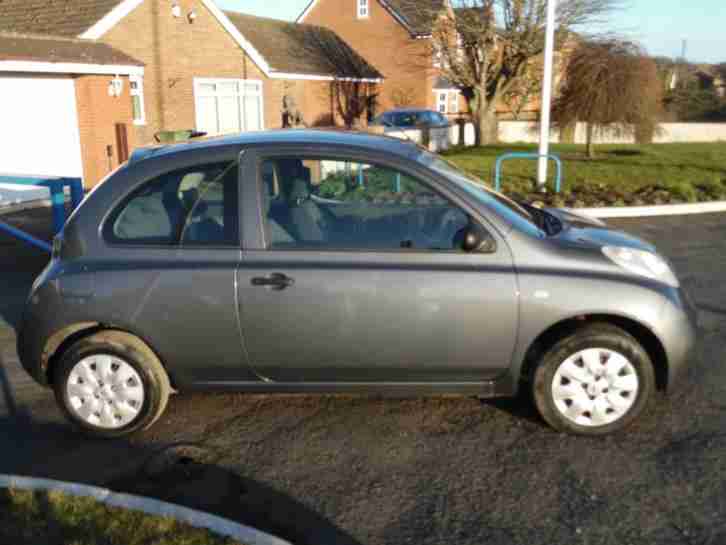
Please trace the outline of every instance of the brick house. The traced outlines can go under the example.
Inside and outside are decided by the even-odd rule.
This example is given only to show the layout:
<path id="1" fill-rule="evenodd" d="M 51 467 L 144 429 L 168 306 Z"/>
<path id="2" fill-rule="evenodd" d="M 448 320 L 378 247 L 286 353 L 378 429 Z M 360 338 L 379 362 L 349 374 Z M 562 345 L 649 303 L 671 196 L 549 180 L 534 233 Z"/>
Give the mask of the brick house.
<path id="1" fill-rule="evenodd" d="M 140 80 L 144 73 L 143 63 L 104 44 L 69 38 L 0 33 L 0 114 L 6 128 L 0 134 L 0 174 L 11 174 L 78 177 L 97 181 L 126 159 L 135 142 L 133 132 L 128 130 L 133 124 L 131 82 Z"/>
<path id="2" fill-rule="evenodd" d="M 375 86 L 382 80 L 382 75 L 333 31 L 311 25 L 300 25 L 223 11 L 211 0 L 4 0 L 0 4 L 0 32 L 20 32 L 72 41 L 82 48 L 107 48 L 133 60 L 143 70 L 127 74 L 122 98 L 130 112 L 128 141 L 130 147 L 152 143 L 157 131 L 195 129 L 214 134 L 281 127 L 283 96 L 292 98 L 308 123 L 333 123 L 340 120 L 330 90 L 341 81 L 353 81 Z M 94 185 L 107 170 L 106 164 L 83 147 L 83 174 L 87 185 Z M 122 72 L 98 81 L 99 88 L 107 89 L 110 79 L 122 78 Z M 80 132 L 103 132 L 92 123 Z"/>
<path id="3" fill-rule="evenodd" d="M 296 21 L 324 26 L 333 30 L 383 73 L 386 78 L 380 88 L 379 107 L 383 110 L 404 106 L 432 109 L 454 119 L 469 111 L 460 88 L 448 81 L 439 70 L 440 62 L 431 41 L 434 27 L 440 15 L 445 13 L 454 18 L 470 8 L 453 7 L 451 0 L 311 0 Z M 536 119 L 539 115 L 540 105 L 538 93 L 526 100 L 517 115 L 522 119 Z M 497 112 L 500 119 L 513 119 L 513 106 L 504 102 L 497 105 Z M 557 53 L 557 66 L 555 80 L 559 82 L 561 53 Z M 541 73 L 540 63 L 536 62 L 533 69 Z"/>
<path id="4" fill-rule="evenodd" d="M 381 111 L 404 106 L 422 107 L 438 111 L 452 117 L 457 117 L 466 107 L 460 89 L 443 78 L 437 69 L 437 63 L 431 43 L 433 29 L 438 12 L 453 9 L 447 0 L 353 0 L 311 0 L 297 20 L 298 23 L 311 23 L 332 29 L 372 64 L 384 74 L 385 80 L 381 86 L 378 104 Z"/>

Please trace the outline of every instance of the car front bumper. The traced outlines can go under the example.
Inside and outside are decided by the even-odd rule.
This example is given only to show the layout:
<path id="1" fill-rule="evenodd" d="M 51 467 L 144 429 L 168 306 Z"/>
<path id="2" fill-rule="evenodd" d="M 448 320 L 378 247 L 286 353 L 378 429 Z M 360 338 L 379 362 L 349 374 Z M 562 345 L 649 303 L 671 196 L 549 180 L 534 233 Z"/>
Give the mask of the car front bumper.
<path id="1" fill-rule="evenodd" d="M 663 345 L 668 366 L 666 390 L 670 393 L 682 383 L 688 368 L 695 362 L 700 334 L 698 311 L 683 287 L 671 291 L 663 308 L 657 328 L 655 332 Z"/>

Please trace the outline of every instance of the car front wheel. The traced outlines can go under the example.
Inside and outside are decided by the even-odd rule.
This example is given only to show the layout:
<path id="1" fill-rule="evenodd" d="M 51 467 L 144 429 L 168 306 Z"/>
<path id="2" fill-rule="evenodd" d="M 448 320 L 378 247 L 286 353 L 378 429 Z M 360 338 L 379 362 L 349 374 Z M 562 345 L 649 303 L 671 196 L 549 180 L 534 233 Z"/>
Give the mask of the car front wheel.
<path id="1" fill-rule="evenodd" d="M 547 423 L 557 430 L 583 435 L 603 435 L 621 430 L 634 421 L 645 409 L 655 389 L 655 377 L 652 363 L 648 355 L 638 341 L 622 329 L 610 325 L 596 324 L 580 329 L 557 343 L 546 352 L 535 372 L 534 381 L 534 401 L 540 413 Z"/>
<path id="2" fill-rule="evenodd" d="M 126 333 L 115 331 L 102 331 L 79 340 L 62 355 L 55 373 L 53 384 L 57 401 L 68 419 L 85 433 L 98 437 L 113 438 L 125 436 L 150 427 L 161 415 L 164 410 L 171 390 L 168 377 L 156 355 L 140 340 Z"/>

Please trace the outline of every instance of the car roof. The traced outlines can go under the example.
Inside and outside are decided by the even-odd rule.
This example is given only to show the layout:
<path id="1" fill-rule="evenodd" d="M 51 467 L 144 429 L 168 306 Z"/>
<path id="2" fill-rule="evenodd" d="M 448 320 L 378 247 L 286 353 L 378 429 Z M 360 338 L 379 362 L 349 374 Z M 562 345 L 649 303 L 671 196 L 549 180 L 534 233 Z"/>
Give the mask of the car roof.
<path id="1" fill-rule="evenodd" d="M 196 139 L 184 142 L 146 147 L 135 150 L 129 160 L 130 164 L 152 157 L 157 157 L 190 151 L 195 151 L 226 146 L 255 146 L 272 144 L 283 145 L 310 145 L 354 147 L 372 151 L 382 151 L 410 158 L 421 152 L 419 146 L 413 142 L 392 137 L 364 132 L 336 130 L 296 129 L 275 130 L 248 132 L 225 136 Z"/>
<path id="2" fill-rule="evenodd" d="M 422 108 L 402 108 L 398 109 L 395 109 L 385 112 L 386 114 L 397 113 L 425 113 L 423 112 L 438 113 L 434 111 Z"/>

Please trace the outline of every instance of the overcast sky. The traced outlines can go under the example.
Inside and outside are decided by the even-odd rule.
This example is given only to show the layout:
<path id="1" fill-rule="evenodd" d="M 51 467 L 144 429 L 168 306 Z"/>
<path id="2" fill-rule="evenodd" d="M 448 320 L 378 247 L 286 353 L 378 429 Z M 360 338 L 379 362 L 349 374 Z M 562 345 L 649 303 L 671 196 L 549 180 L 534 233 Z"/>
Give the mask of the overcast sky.
<path id="1" fill-rule="evenodd" d="M 679 56 L 684 38 L 688 41 L 687 59 L 696 62 L 726 62 L 726 0 L 630 0 L 631 7 L 613 18 L 612 29 L 618 33 L 627 35 L 640 41 L 652 55 Z M 297 17 L 307 5 L 309 0 L 217 0 L 224 8 L 256 15 L 291 20 Z M 337 0 L 354 5 L 355 0 Z"/>

